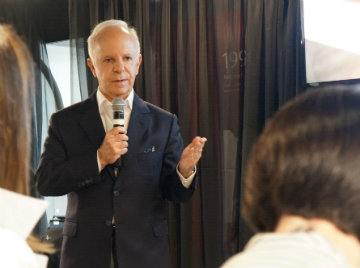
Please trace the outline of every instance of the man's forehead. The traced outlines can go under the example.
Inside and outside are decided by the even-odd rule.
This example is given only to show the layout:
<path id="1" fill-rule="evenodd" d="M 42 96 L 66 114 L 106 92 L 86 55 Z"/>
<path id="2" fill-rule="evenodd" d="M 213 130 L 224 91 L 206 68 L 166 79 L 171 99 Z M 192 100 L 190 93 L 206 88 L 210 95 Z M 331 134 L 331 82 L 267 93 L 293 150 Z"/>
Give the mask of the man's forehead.
<path id="1" fill-rule="evenodd" d="M 126 36 L 133 37 L 127 28 L 126 28 L 122 26 L 109 26 L 109 27 L 102 29 L 98 34 L 98 38 L 109 35 L 112 36 L 115 34 Z"/>
<path id="2" fill-rule="evenodd" d="M 122 26 L 118 27 L 124 32 L 128 34 L 130 34 L 129 30 L 126 28 Z"/>
<path id="3" fill-rule="evenodd" d="M 118 56 L 119 54 L 124 55 L 134 56 L 134 53 L 139 54 L 139 45 L 135 36 L 130 33 L 127 28 L 118 26 L 111 26 L 104 29 L 98 33 L 97 37 L 94 41 L 93 45 L 93 49 L 97 55 L 101 54 L 101 57 L 112 56 Z"/>

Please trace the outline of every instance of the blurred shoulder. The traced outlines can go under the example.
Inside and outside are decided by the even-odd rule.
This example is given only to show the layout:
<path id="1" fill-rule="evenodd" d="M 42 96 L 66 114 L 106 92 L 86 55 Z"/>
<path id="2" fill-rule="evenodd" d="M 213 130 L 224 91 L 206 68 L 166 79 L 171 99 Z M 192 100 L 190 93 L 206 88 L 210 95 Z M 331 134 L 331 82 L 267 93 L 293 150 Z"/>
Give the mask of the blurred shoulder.
<path id="1" fill-rule="evenodd" d="M 40 264 L 37 256 L 23 239 L 15 233 L 7 229 L 0 228 L 0 267 L 19 267 L 30 268 L 34 267 L 35 268 L 46 267 L 46 262 L 42 265 Z"/>

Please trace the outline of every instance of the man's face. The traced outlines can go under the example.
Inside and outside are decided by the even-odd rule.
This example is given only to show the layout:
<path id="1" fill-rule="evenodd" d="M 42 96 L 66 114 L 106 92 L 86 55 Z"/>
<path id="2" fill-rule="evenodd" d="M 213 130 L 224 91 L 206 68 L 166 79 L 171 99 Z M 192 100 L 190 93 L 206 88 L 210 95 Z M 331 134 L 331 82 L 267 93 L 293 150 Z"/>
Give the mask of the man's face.
<path id="1" fill-rule="evenodd" d="M 103 30 L 98 36 L 94 45 L 93 59 L 89 58 L 87 62 L 94 76 L 98 81 L 100 90 L 109 101 L 119 97 L 126 99 L 133 87 L 141 62 L 141 57 L 135 37 L 124 31 L 118 27 L 110 27 Z"/>

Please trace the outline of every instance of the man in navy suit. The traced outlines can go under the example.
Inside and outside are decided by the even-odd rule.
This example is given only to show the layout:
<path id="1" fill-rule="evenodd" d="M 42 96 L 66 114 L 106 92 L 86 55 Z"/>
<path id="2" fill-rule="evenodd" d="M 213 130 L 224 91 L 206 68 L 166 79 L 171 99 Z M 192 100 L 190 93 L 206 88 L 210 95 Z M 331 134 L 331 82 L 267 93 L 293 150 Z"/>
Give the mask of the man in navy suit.
<path id="1" fill-rule="evenodd" d="M 47 137 L 36 175 L 37 186 L 40 193 L 46 196 L 55 196 L 67 194 L 68 204 L 63 231 L 63 240 L 60 267 L 65 268 L 98 267 L 170 267 L 166 201 L 183 202 L 190 199 L 195 189 L 196 179 L 196 166 L 207 138 L 196 137 L 184 150 L 176 116 L 142 100 L 135 94 L 133 87 L 141 62 L 140 46 L 136 31 L 121 20 L 108 20 L 97 25 L 88 39 L 89 53 L 88 65 L 99 84 L 98 90 L 87 99 L 62 110 L 52 115 Z M 126 101 L 125 127 L 113 127 L 111 103 L 113 99 L 119 97 Z M 120 157 L 122 164 L 118 169 L 112 165 Z"/>

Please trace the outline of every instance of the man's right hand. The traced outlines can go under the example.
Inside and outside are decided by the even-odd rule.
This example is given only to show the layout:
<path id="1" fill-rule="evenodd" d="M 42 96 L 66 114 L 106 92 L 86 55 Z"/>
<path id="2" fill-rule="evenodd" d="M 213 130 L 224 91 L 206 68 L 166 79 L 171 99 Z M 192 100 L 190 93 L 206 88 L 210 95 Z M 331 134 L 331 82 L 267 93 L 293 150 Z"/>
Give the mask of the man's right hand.
<path id="1" fill-rule="evenodd" d="M 126 129 L 123 127 L 116 127 L 107 132 L 102 144 L 98 150 L 98 155 L 101 166 L 102 170 L 106 165 L 114 163 L 114 162 L 128 151 L 128 138 Z"/>

